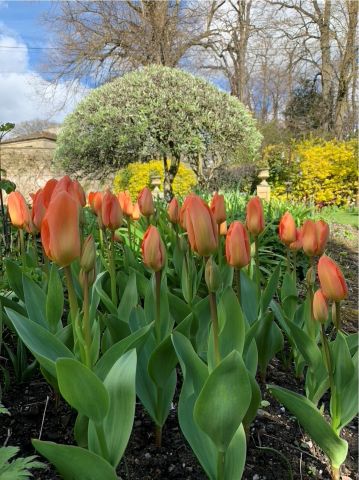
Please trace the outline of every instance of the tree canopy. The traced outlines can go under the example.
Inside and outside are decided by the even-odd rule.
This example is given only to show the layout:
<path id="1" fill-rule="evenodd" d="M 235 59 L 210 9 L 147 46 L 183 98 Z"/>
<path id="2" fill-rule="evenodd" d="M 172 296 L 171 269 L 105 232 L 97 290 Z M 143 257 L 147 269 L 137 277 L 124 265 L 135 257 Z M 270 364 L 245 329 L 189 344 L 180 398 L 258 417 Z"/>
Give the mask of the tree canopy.
<path id="1" fill-rule="evenodd" d="M 225 164 L 235 164 L 254 161 L 261 142 L 261 136 L 256 127 L 256 122 L 246 108 L 234 97 L 221 91 L 204 80 L 177 69 L 157 66 L 151 66 L 128 74 L 104 85 L 91 92 L 66 119 L 58 139 L 58 148 L 55 156 L 69 172 L 102 172 L 110 169 L 115 170 L 135 161 L 146 161 L 157 158 L 164 161 L 165 181 L 169 190 L 181 160 L 190 163 L 196 174 L 200 176 L 206 171 L 211 171 Z"/>

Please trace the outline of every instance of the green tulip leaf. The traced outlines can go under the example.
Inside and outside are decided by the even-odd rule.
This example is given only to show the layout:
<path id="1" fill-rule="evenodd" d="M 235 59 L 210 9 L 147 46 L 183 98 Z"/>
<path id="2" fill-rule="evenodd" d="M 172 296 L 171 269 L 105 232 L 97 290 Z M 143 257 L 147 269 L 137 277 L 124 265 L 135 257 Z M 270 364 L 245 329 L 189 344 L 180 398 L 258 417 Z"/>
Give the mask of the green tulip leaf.
<path id="1" fill-rule="evenodd" d="M 128 281 L 119 305 L 118 308 L 118 318 L 122 321 L 128 323 L 130 316 L 131 311 L 138 303 L 138 297 L 136 281 L 136 276 L 135 272 L 132 272 L 129 277 Z"/>
<path id="2" fill-rule="evenodd" d="M 51 331 L 55 333 L 58 329 L 63 314 L 64 304 L 64 298 L 63 287 L 62 283 L 57 266 L 54 264 L 52 264 L 50 272 L 47 294 L 46 303 L 46 317 Z"/>
<path id="3" fill-rule="evenodd" d="M 61 358 L 56 363 L 56 367 L 58 383 L 61 394 L 68 403 L 80 413 L 87 416 L 96 423 L 100 423 L 106 415 L 109 409 L 109 395 L 104 385 L 98 377 L 87 367 L 75 359 Z"/>
<path id="4" fill-rule="evenodd" d="M 32 443 L 34 447 L 38 452 L 49 460 L 56 468 L 64 480 L 119 480 L 113 467 L 101 457 L 91 452 L 80 447 L 56 444 L 52 442 L 42 441 L 33 439 Z"/>
<path id="5" fill-rule="evenodd" d="M 262 294 L 261 299 L 261 309 L 262 315 L 265 313 L 278 287 L 279 277 L 280 276 L 281 264 L 279 263 L 273 272 L 267 283 L 266 287 Z"/>
<path id="6" fill-rule="evenodd" d="M 55 363 L 57 359 L 62 357 L 73 358 L 73 354 L 57 337 L 38 324 L 10 309 L 6 309 L 7 314 L 20 338 L 33 354 L 39 362 L 52 376 L 56 378 L 56 370 Z"/>
<path id="7" fill-rule="evenodd" d="M 49 327 L 46 316 L 46 297 L 45 292 L 41 289 L 39 285 L 25 275 L 24 274 L 22 278 L 23 284 L 23 288 L 25 304 L 29 318 L 34 322 L 37 323 L 47 329 L 49 329 Z"/>
<path id="8" fill-rule="evenodd" d="M 234 351 L 219 363 L 219 364 L 211 373 L 207 379 L 197 399 L 194 410 L 194 416 L 195 420 L 199 426 L 210 438 L 220 452 L 225 452 L 228 447 L 247 412 L 251 399 L 251 386 L 246 367 L 241 357 L 238 352 Z"/>
<path id="9" fill-rule="evenodd" d="M 343 463 L 347 455 L 348 447 L 347 442 L 340 438 L 331 427 L 329 423 L 324 418 L 319 410 L 306 398 L 296 393 L 290 391 L 281 387 L 270 385 L 269 390 L 273 396 L 289 410 L 297 419 L 307 433 L 318 446 L 324 451 L 331 461 L 332 465 L 337 469 Z"/>

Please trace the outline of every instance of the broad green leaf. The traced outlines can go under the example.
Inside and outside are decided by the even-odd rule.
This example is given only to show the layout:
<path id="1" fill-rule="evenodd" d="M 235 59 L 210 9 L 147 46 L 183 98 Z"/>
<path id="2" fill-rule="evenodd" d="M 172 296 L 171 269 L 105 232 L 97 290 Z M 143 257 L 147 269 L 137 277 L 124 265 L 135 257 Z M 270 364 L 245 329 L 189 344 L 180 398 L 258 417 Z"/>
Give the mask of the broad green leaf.
<path id="1" fill-rule="evenodd" d="M 56 367 L 58 383 L 61 394 L 68 403 L 80 413 L 87 416 L 96 423 L 100 423 L 107 414 L 109 407 L 109 395 L 104 385 L 98 377 L 87 367 L 75 359 L 62 358 L 56 361 Z"/>
<path id="2" fill-rule="evenodd" d="M 136 350 L 131 350 L 117 360 L 104 380 L 104 384 L 109 395 L 110 404 L 108 412 L 102 423 L 104 429 L 109 455 L 108 461 L 116 468 L 120 461 L 127 445 L 132 429 L 135 410 L 136 393 L 135 389 L 136 375 Z M 98 444 L 97 446 L 97 438 L 94 424 L 90 423 L 89 430 L 89 446 L 91 451 L 102 452 Z"/>
<path id="3" fill-rule="evenodd" d="M 314 340 L 302 329 L 298 327 L 294 323 L 290 323 L 289 326 L 293 339 L 298 349 L 306 361 L 309 366 L 314 369 L 318 368 L 322 362 L 322 356 L 318 346 Z"/>
<path id="4" fill-rule="evenodd" d="M 261 309 L 262 315 L 265 313 L 278 287 L 279 278 L 280 274 L 281 264 L 279 263 L 273 272 L 267 283 L 266 287 L 262 294 L 261 299 Z"/>
<path id="5" fill-rule="evenodd" d="M 178 410 L 178 414 L 181 430 L 186 438 L 210 480 L 216 480 L 217 460 L 217 451 L 212 441 L 198 426 L 194 420 L 193 413 L 195 403 L 198 396 L 208 375 L 208 371 L 206 366 L 195 352 L 191 343 L 186 337 L 179 333 L 172 334 L 172 341 L 174 346 L 180 363 L 184 378 L 179 400 Z"/>
<path id="6" fill-rule="evenodd" d="M 297 290 L 295 282 L 291 274 L 287 272 L 286 272 L 283 279 L 281 291 L 281 299 L 282 303 L 287 297 L 297 297 Z"/>
<path id="7" fill-rule="evenodd" d="M 130 349 L 135 348 L 139 351 L 143 345 L 145 343 L 152 328 L 152 325 L 148 325 L 138 330 L 130 335 L 126 338 L 117 343 L 107 350 L 95 366 L 94 370 L 97 376 L 103 381 L 117 360 L 119 358 Z"/>
<path id="8" fill-rule="evenodd" d="M 117 316 L 117 310 L 116 306 L 112 303 L 112 301 L 105 291 L 104 291 L 102 287 L 102 283 L 104 278 L 107 274 L 106 270 L 98 275 L 93 286 L 93 287 L 97 292 L 102 302 L 108 311 L 110 313 L 116 316 Z"/>
<path id="9" fill-rule="evenodd" d="M 10 259 L 6 257 L 5 262 L 7 276 L 10 287 L 14 291 L 18 298 L 24 301 L 24 296 L 22 278 L 22 271 L 18 264 Z"/>
<path id="10" fill-rule="evenodd" d="M 46 297 L 45 292 L 41 289 L 39 285 L 25 275 L 23 275 L 22 279 L 23 283 L 23 287 L 25 304 L 29 317 L 33 322 L 37 323 L 47 329 L 49 329 L 46 316 Z"/>
<path id="11" fill-rule="evenodd" d="M 256 341 L 258 349 L 258 361 L 260 370 L 263 375 L 265 374 L 268 364 L 278 351 L 280 351 L 283 347 L 284 339 L 281 331 L 275 322 L 274 319 L 273 313 L 269 313 L 261 319 L 261 324 L 256 335 Z"/>
<path id="12" fill-rule="evenodd" d="M 64 298 L 63 287 L 61 279 L 56 265 L 52 264 L 50 272 L 47 294 L 46 303 L 46 318 L 52 332 L 56 332 L 62 317 L 64 305 Z"/>
<path id="13" fill-rule="evenodd" d="M 251 399 L 249 407 L 243 419 L 243 423 L 244 427 L 248 428 L 248 432 L 251 424 L 255 418 L 262 399 L 261 395 L 261 391 L 257 382 L 255 378 L 255 374 L 248 372 L 248 377 L 250 381 L 251 387 Z"/>
<path id="14" fill-rule="evenodd" d="M 128 282 L 122 296 L 120 303 L 118 307 L 118 317 L 121 321 L 125 322 L 129 322 L 130 315 L 132 308 L 138 304 L 138 297 L 136 281 L 136 275 L 133 271 L 129 277 Z"/>
<path id="15" fill-rule="evenodd" d="M 251 326 L 258 318 L 258 311 L 259 307 L 257 293 L 257 288 L 255 282 L 251 280 L 245 271 L 242 268 L 240 273 L 241 289 L 241 306 L 246 318 Z"/>
<path id="16" fill-rule="evenodd" d="M 246 455 L 247 451 L 246 444 L 246 437 L 244 429 L 242 424 L 240 424 L 227 450 L 225 457 L 225 479 L 241 479 L 242 477 L 246 461 Z"/>
<path id="17" fill-rule="evenodd" d="M 330 459 L 333 466 L 337 468 L 344 462 L 347 455 L 348 448 L 348 444 L 336 434 L 329 424 L 324 418 L 318 409 L 307 399 L 300 395 L 280 387 L 270 385 L 269 390 L 279 402 L 283 404 L 297 419 L 307 433 L 312 439 L 326 454 Z"/>
<path id="18" fill-rule="evenodd" d="M 74 429 L 74 437 L 78 446 L 85 448 L 88 448 L 88 432 L 89 420 L 87 416 L 80 414 L 78 414 L 75 422 Z"/>
<path id="19" fill-rule="evenodd" d="M 245 337 L 245 323 L 241 307 L 239 303 L 236 295 L 231 287 L 227 287 L 224 291 L 219 304 L 218 312 L 221 329 L 219 341 L 220 343 L 220 350 L 222 358 L 226 357 L 231 352 L 235 350 L 242 354 L 243 352 Z"/>
<path id="20" fill-rule="evenodd" d="M 150 356 L 148 366 L 148 371 L 152 379 L 159 388 L 164 388 L 173 370 L 176 366 L 178 361 L 172 342 L 171 337 L 167 336 L 155 349 Z M 188 337 L 193 315 L 191 314 L 178 325 L 174 331 L 181 333 Z"/>
<path id="21" fill-rule="evenodd" d="M 45 457 L 54 465 L 61 475 L 64 480 L 119 480 L 113 467 L 101 457 L 91 452 L 80 447 L 56 444 L 52 442 L 47 442 L 33 439 L 32 443 L 34 447 L 39 453 Z"/>
<path id="22" fill-rule="evenodd" d="M 251 399 L 251 387 L 246 368 L 241 357 L 238 352 L 234 351 L 219 363 L 219 364 L 211 373 L 207 379 L 197 399 L 194 410 L 194 416 L 195 420 L 201 429 L 209 436 L 220 452 L 225 452 L 233 438 L 235 433 L 239 427 L 249 407 Z"/>
<path id="23" fill-rule="evenodd" d="M 176 325 L 182 322 L 191 312 L 190 308 L 180 297 L 169 292 L 168 295 L 170 312 L 175 321 Z"/>
<path id="24" fill-rule="evenodd" d="M 56 378 L 56 370 L 55 363 L 58 358 L 63 357 L 73 358 L 73 354 L 57 337 L 41 326 L 27 318 L 10 309 L 6 309 L 6 312 L 19 336 L 35 357 L 39 362 L 50 374 Z"/>

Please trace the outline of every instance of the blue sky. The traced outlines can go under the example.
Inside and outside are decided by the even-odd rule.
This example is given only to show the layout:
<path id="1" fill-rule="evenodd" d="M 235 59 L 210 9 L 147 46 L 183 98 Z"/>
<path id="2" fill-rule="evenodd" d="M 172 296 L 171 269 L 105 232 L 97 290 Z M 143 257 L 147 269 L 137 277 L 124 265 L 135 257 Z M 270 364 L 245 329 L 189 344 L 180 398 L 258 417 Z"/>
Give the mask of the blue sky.
<path id="1" fill-rule="evenodd" d="M 69 84 L 63 83 L 55 89 L 41 69 L 41 65 L 46 59 L 46 55 L 52 50 L 47 50 L 51 45 L 51 32 L 43 22 L 42 17 L 56 7 L 55 2 L 27 0 L 29 1 L 0 0 L 0 123 L 11 121 L 16 123 L 37 118 L 42 118 L 61 122 L 88 90 L 85 89 L 69 95 Z M 225 83 L 218 78 L 216 82 L 219 87 L 226 88 Z"/>
<path id="2" fill-rule="evenodd" d="M 0 1 L 0 123 L 10 121 L 15 123 L 36 118 L 42 118 L 61 122 L 66 115 L 72 110 L 82 95 L 77 94 L 63 106 L 69 87 L 65 83 L 54 89 L 40 69 L 41 64 L 45 59 L 46 49 L 50 46 L 51 34 L 42 22 L 41 17 L 47 12 L 54 7 L 54 3 L 47 1 Z"/>

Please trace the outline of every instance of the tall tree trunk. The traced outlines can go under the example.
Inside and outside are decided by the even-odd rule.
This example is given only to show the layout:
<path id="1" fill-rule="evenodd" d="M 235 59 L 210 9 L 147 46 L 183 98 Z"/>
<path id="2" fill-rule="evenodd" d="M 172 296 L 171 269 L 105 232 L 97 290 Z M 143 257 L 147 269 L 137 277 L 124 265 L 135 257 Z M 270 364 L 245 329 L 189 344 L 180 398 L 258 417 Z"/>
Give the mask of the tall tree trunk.
<path id="1" fill-rule="evenodd" d="M 324 9 L 319 21 L 320 38 L 321 60 L 321 78 L 322 86 L 323 104 L 325 115 L 323 126 L 326 131 L 331 131 L 333 127 L 333 115 L 334 93 L 333 83 L 334 79 L 333 65 L 331 61 L 330 42 L 330 29 L 331 7 L 331 0 L 326 0 L 324 4 Z"/>
<path id="2" fill-rule="evenodd" d="M 352 78 L 354 78 L 357 67 L 355 64 L 356 51 L 356 47 L 355 43 L 358 20 L 358 2 L 348 0 L 347 3 L 349 23 L 344 54 L 340 67 L 339 76 L 338 90 L 335 105 L 335 121 L 334 128 L 337 137 L 341 139 L 345 135 L 344 126 L 344 119 L 345 115 L 348 110 L 348 97 L 350 82 Z"/>

